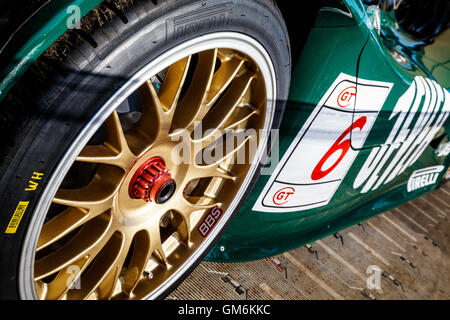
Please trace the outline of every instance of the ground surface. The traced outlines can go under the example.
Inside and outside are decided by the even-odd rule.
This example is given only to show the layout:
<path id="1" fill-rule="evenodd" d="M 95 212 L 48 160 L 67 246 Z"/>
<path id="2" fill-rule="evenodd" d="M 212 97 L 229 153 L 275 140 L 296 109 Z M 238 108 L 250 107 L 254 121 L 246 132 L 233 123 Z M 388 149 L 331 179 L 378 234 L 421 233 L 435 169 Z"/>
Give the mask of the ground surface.
<path id="1" fill-rule="evenodd" d="M 430 194 L 336 234 L 271 259 L 245 263 L 230 264 L 202 262 L 186 280 L 170 295 L 168 299 L 306 299 L 450 299 L 450 224 L 448 220 L 450 216 L 450 181 L 443 186 Z M 372 284 L 376 284 L 376 273 L 380 274 L 380 289 L 368 289 L 366 279 L 370 278 Z M 375 271 L 367 272 L 368 266 L 376 266 L 383 271 Z"/>

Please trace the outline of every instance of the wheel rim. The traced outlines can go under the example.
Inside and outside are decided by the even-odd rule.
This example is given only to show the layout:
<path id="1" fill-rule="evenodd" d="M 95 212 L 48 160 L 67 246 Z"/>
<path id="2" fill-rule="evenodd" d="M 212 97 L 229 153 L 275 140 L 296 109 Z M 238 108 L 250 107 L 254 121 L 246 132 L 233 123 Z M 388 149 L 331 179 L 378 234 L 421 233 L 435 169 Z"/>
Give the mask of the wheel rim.
<path id="1" fill-rule="evenodd" d="M 236 204 L 235 198 L 248 184 L 248 179 L 262 155 L 260 146 L 267 138 L 263 130 L 269 127 L 272 120 L 273 101 L 266 88 L 273 90 L 273 69 L 259 67 L 262 61 L 235 49 L 219 47 L 209 44 L 213 47 L 186 55 L 159 72 L 162 83 L 144 79 L 136 90 L 129 89 L 123 96 L 128 99 L 136 91 L 140 98 L 140 115 L 130 128 L 124 129 L 125 119 L 132 111 L 120 113 L 121 103 L 103 123 L 102 130 L 96 130 L 88 144 L 84 145 L 62 181 L 62 186 L 72 184 L 71 188 L 58 188 L 53 197 L 35 245 L 34 280 L 35 297 L 43 299 L 139 299 L 151 297 L 169 285 L 174 277 L 188 267 L 212 238 L 212 234 L 203 237 L 198 227 L 212 211 L 225 212 L 218 224 L 223 223 Z M 78 173 L 90 170 L 91 180 L 83 187 L 74 187 L 70 172 L 74 170 Z M 236 138 L 225 134 L 237 130 L 257 129 L 230 147 L 227 142 Z M 199 158 L 200 151 L 207 152 L 208 158 Z M 258 45 L 253 40 L 245 39 L 245 44 Z M 101 135 L 104 141 L 91 143 Z M 241 151 L 245 158 L 236 159 Z M 258 148 L 252 150 L 252 140 Z M 218 233 L 219 225 L 211 232 Z M 239 36 L 240 43 L 246 37 Z"/>

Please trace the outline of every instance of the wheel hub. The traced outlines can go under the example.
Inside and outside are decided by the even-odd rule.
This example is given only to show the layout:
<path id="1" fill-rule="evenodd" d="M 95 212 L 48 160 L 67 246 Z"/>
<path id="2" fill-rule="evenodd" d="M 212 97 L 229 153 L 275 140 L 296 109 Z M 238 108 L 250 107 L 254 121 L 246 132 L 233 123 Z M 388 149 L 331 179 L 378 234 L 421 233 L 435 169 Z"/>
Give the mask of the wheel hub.
<path id="1" fill-rule="evenodd" d="M 160 204 L 164 203 L 170 199 L 176 190 L 176 184 L 165 164 L 164 160 L 160 157 L 152 157 L 141 165 L 132 178 L 129 185 L 129 194 L 132 199 L 141 199 L 147 202 L 154 202 Z"/>

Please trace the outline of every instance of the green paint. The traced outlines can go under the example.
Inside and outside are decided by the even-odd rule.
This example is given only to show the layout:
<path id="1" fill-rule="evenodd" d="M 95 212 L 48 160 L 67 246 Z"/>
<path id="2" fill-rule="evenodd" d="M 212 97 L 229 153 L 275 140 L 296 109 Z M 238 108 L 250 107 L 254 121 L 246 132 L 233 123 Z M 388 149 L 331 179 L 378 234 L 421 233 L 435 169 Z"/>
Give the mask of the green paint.
<path id="1" fill-rule="evenodd" d="M 415 163 L 398 177 L 376 190 L 361 194 L 361 188 L 354 189 L 353 182 L 374 146 L 383 145 L 396 120 L 388 120 L 397 101 L 409 87 L 416 76 L 422 76 L 433 79 L 448 89 L 450 77 L 448 67 L 448 49 L 444 52 L 435 48 L 416 46 L 407 35 L 392 31 L 391 26 L 395 23 L 393 15 L 382 14 L 382 38 L 372 27 L 358 1 L 346 1 L 354 16 L 354 24 L 348 23 L 345 16 L 332 18 L 330 11 L 326 12 L 326 16 L 319 14 L 314 28 L 309 36 L 307 44 L 293 72 L 290 97 L 280 132 L 280 159 L 320 99 L 340 72 L 355 76 L 358 57 L 361 52 L 358 76 L 363 79 L 390 82 L 394 85 L 366 141 L 338 190 L 328 205 L 314 209 L 296 212 L 276 213 L 256 212 L 251 209 L 268 180 L 266 176 L 260 177 L 250 196 L 228 229 L 206 259 L 212 261 L 244 261 L 258 259 L 279 254 L 332 234 L 418 197 L 435 188 L 437 184 L 408 193 L 406 186 L 408 179 L 414 170 L 443 163 L 448 169 L 450 157 L 437 157 L 434 149 L 429 146 Z M 392 50 L 402 50 L 406 61 L 406 66 L 399 63 L 393 58 Z M 448 48 L 450 42 L 444 37 L 436 40 L 441 47 Z M 433 52 L 433 58 L 426 53 Z M 219 250 L 223 245 L 224 251 Z M 327 20 L 331 26 L 326 25 Z"/>

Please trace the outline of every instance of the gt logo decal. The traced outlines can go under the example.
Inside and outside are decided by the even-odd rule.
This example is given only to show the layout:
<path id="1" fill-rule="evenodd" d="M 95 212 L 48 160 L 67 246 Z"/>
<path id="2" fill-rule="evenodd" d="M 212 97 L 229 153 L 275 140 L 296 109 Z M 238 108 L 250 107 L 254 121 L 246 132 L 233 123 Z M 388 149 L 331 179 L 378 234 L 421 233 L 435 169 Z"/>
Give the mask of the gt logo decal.
<path id="1" fill-rule="evenodd" d="M 363 116 L 357 120 L 341 135 L 327 152 L 314 169 L 311 175 L 311 180 L 319 180 L 323 178 L 336 168 L 336 167 L 342 160 L 350 149 L 351 145 L 350 139 L 343 141 L 342 140 L 349 135 L 349 134 L 354 128 L 358 128 L 362 130 L 367 121 L 367 117 Z M 323 171 L 323 167 L 326 161 L 330 159 L 332 155 L 339 151 L 341 152 L 338 159 L 327 169 Z"/>
<path id="2" fill-rule="evenodd" d="M 344 108 L 349 106 L 351 104 L 352 100 L 356 95 L 356 87 L 354 86 L 353 86 L 345 88 L 338 96 L 337 99 L 337 103 L 340 107 Z"/>
<path id="3" fill-rule="evenodd" d="M 288 202 L 288 200 L 289 196 L 295 193 L 295 189 L 291 187 L 285 187 L 276 192 L 274 196 L 273 197 L 273 203 L 277 205 L 282 205 Z"/>
<path id="4" fill-rule="evenodd" d="M 203 237 L 206 237 L 212 230 L 218 221 L 221 217 L 223 213 L 222 209 L 218 207 L 215 207 L 211 209 L 211 210 L 199 226 L 198 230 Z"/>
<path id="5" fill-rule="evenodd" d="M 253 211 L 270 212 L 291 212 L 311 209 L 327 205 L 335 194 L 363 145 L 392 87 L 392 83 L 379 82 L 360 79 L 341 73 L 325 93 L 291 144 L 273 173 L 253 207 Z"/>

